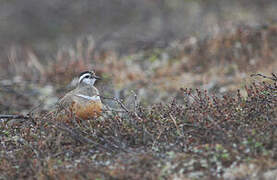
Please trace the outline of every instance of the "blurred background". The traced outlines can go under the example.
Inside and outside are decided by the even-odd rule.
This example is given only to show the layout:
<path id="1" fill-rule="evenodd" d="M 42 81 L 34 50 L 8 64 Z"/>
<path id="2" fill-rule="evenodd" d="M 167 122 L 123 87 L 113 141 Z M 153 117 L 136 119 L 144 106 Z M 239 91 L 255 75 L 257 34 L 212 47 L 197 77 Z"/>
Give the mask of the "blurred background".
<path id="1" fill-rule="evenodd" d="M 72 78 L 84 70 L 93 69 L 105 79 L 97 84 L 103 95 L 112 96 L 125 99 L 126 103 L 132 99 L 134 92 L 138 95 L 140 102 L 147 104 L 167 101 L 178 96 L 179 88 L 202 88 L 217 93 L 235 92 L 237 88 L 243 87 L 249 74 L 259 72 L 267 74 L 276 71 L 277 17 L 277 2 L 273 0 L 231 0 L 139 0 L 115 0 L 111 1 L 101 0 L 85 0 L 81 1 L 65 0 L 38 1 L 34 0 L 1 0 L 0 5 L 0 87 L 0 110 L 7 112 L 29 111 L 33 107 L 43 102 L 46 109 L 68 90 L 72 88 L 70 84 Z"/>
<path id="2" fill-rule="evenodd" d="M 247 0 L 243 1 L 235 0 L 231 1 L 225 0 L 218 1 L 212 0 L 172 0 L 168 1 L 164 0 L 116 0 L 112 1 L 94 0 L 72 1 L 58 0 L 46 1 L 38 3 L 34 0 L 27 0 L 23 1 L 15 0 L 11 1 L 7 0 L 2 0 L 0 8 L 1 12 L 1 29 L 0 34 L 1 38 L 0 43 L 3 48 L 15 44 L 19 45 L 30 46 L 41 53 L 55 52 L 61 46 L 68 44 L 72 44 L 79 36 L 92 35 L 96 41 L 101 41 L 101 44 L 96 44 L 100 48 L 118 48 L 125 52 L 127 48 L 141 48 L 155 44 L 161 46 L 174 39 L 180 39 L 190 36 L 195 36 L 203 38 L 209 35 L 213 35 L 221 31 L 230 30 L 234 25 L 243 24 L 254 26 L 267 23 L 276 22 L 277 18 L 276 10 L 277 2 L 273 0 Z"/>

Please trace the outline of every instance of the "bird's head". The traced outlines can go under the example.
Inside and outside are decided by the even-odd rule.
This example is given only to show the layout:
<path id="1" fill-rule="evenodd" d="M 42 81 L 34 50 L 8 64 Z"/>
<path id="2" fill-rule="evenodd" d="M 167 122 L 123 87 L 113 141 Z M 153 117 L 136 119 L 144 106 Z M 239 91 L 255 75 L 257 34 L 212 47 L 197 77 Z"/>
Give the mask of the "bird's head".
<path id="1" fill-rule="evenodd" d="M 102 79 L 98 76 L 96 76 L 94 71 L 84 71 L 86 72 L 82 72 L 79 76 L 79 85 L 81 84 L 85 85 L 89 85 L 93 86 L 96 80 L 98 80 Z"/>

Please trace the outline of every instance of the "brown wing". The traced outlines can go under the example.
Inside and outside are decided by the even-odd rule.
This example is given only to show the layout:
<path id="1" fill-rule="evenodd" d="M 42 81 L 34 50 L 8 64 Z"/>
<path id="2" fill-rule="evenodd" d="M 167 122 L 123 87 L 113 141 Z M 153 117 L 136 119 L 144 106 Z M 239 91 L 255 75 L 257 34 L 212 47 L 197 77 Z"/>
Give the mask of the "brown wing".
<path id="1" fill-rule="evenodd" d="M 73 97 L 75 93 L 76 90 L 73 90 L 68 93 L 62 98 L 58 101 L 58 104 L 59 108 L 65 108 L 70 106 L 73 102 Z"/>
<path id="2" fill-rule="evenodd" d="M 80 94 L 84 95 L 89 96 L 99 95 L 98 90 L 94 87 L 81 87 L 83 88 L 78 88 L 73 90 L 68 93 L 61 99 L 58 102 L 57 114 L 59 118 L 57 119 L 62 119 L 66 118 L 73 113 L 78 117 L 82 119 L 88 119 L 99 116 L 101 114 L 102 110 L 102 104 L 100 100 L 98 101 L 91 101 L 81 97 L 76 96 L 76 94 Z"/>

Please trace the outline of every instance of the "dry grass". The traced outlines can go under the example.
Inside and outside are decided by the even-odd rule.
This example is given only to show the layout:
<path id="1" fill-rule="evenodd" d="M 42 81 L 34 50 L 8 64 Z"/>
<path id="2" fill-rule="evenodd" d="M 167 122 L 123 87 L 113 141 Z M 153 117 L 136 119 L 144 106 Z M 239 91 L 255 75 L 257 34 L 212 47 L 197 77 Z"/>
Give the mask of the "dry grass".
<path id="1" fill-rule="evenodd" d="M 273 170 L 276 169 L 276 152 L 277 84 L 276 74 L 265 76 L 254 72 L 276 69 L 276 26 L 261 29 L 239 28 L 237 32 L 196 42 L 189 39 L 164 49 L 154 49 L 119 57 L 115 52 L 95 52 L 93 42 L 88 39 L 78 42 L 74 50 L 68 49 L 58 52 L 54 60 L 43 64 L 32 50 L 12 50 L 10 57 L 10 66 L 5 70 L 6 75 L 16 72 L 14 78 L 1 81 L 0 108 L 4 113 L 27 112 L 35 105 L 63 94 L 73 75 L 90 68 L 95 69 L 97 74 L 105 78 L 103 82 L 96 85 L 102 89 L 102 99 L 106 105 L 115 109 L 105 112 L 99 118 L 81 123 L 65 124 L 43 115 L 44 113 L 25 119 L 0 119 L 1 142 L 0 147 L 0 178 L 31 178 L 46 179 L 50 178 L 69 179 L 158 179 L 189 178 L 193 179 L 248 178 L 264 177 L 269 174 L 276 175 Z M 242 74 L 252 82 L 242 86 Z M 19 57 L 27 57 L 22 62 Z M 250 176 L 254 171 L 258 176 Z M 45 99 L 40 98 L 46 96 L 51 96 Z M 231 177 L 234 171 L 237 175 Z M 253 74 L 251 77 L 246 74 Z"/>

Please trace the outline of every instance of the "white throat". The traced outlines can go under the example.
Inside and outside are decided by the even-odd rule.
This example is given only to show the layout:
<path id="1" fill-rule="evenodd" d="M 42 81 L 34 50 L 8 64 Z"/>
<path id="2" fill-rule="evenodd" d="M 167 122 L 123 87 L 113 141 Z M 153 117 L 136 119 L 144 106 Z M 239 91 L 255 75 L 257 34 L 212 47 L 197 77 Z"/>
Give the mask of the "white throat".
<path id="1" fill-rule="evenodd" d="M 95 78 L 91 78 L 91 74 L 90 73 L 86 73 L 84 74 L 81 76 L 80 76 L 79 80 L 79 84 L 82 83 L 84 83 L 88 85 L 93 86 L 96 80 Z"/>
<path id="2" fill-rule="evenodd" d="M 91 79 L 90 78 L 87 78 L 83 79 L 81 83 L 84 83 L 88 85 L 93 86 L 96 80 L 95 78 Z"/>

